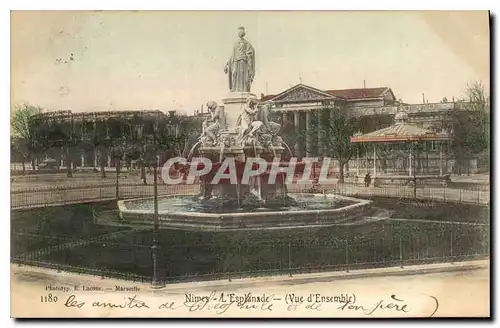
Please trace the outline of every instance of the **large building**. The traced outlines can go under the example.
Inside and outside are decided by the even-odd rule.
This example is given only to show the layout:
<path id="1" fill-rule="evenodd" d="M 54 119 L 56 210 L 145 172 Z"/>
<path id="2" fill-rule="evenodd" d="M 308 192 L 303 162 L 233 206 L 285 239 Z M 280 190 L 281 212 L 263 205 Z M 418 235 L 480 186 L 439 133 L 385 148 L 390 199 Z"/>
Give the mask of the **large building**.
<path id="1" fill-rule="evenodd" d="M 391 88 L 386 87 L 336 90 L 322 90 L 303 84 L 299 84 L 274 95 L 267 95 L 261 94 L 261 101 L 271 101 L 275 103 L 277 113 L 284 130 L 288 131 L 290 147 L 298 157 L 309 156 L 332 156 L 328 148 L 322 146 L 322 139 L 320 135 L 316 138 L 298 138 L 293 136 L 303 135 L 304 131 L 316 126 L 312 120 L 318 120 L 317 124 L 322 124 L 319 120 L 323 119 L 318 113 L 327 106 L 341 110 L 345 110 L 350 115 L 356 117 L 360 133 L 368 133 L 389 126 L 394 123 L 394 117 L 398 111 L 404 111 L 408 116 L 410 123 L 422 128 L 437 132 L 443 132 L 452 133 L 447 122 L 450 112 L 466 110 L 462 102 L 449 102 L 445 100 L 439 103 L 407 104 L 396 98 Z M 426 151 L 427 162 L 434 163 L 437 156 L 437 148 L 432 144 Z M 447 152 L 447 167 L 450 172 L 454 164 L 453 155 Z M 353 167 L 354 160 L 352 160 L 347 167 Z"/>

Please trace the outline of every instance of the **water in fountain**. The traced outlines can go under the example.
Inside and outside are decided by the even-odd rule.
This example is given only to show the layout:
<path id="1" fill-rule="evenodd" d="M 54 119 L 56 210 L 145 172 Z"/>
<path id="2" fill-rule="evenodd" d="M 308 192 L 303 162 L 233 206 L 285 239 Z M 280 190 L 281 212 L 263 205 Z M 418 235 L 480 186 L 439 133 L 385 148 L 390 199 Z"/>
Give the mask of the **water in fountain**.
<path id="1" fill-rule="evenodd" d="M 282 143 L 285 147 L 286 145 L 286 147 L 288 151 L 290 156 L 293 156 L 293 154 L 290 148 L 287 143 L 286 144 L 283 140 Z"/>
<path id="2" fill-rule="evenodd" d="M 201 143 L 203 142 L 199 141 L 198 142 L 194 144 L 192 148 L 191 148 L 189 153 L 187 157 L 188 161 L 192 158 L 193 155 L 196 148 L 201 145 Z"/>
<path id="3" fill-rule="evenodd" d="M 267 206 L 249 208 L 244 211 L 253 212 L 299 211 L 304 210 L 322 210 L 339 208 L 353 204 L 355 203 L 351 200 L 332 197 L 322 197 L 317 195 L 305 194 L 294 194 L 290 196 L 294 199 L 294 204 L 288 204 L 287 206 L 265 207 Z M 188 195 L 180 196 L 159 198 L 158 207 L 160 214 L 173 212 L 182 213 L 184 212 L 189 213 L 197 212 L 210 213 L 226 213 L 239 212 L 243 208 L 238 208 L 222 207 L 218 206 L 216 202 L 206 202 L 197 200 Z M 152 208 L 153 204 L 153 200 L 148 199 L 146 200 L 128 201 L 127 208 L 135 210 L 148 210 Z"/>

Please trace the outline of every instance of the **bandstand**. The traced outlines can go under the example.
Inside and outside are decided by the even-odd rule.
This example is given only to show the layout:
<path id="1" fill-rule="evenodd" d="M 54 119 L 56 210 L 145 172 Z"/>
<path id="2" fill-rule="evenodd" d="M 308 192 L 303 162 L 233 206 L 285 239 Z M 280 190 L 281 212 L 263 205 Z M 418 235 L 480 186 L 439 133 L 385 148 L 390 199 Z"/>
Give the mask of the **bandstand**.
<path id="1" fill-rule="evenodd" d="M 400 110 L 395 116 L 395 123 L 388 127 L 365 134 L 358 133 L 351 137 L 350 141 L 357 144 L 356 171 L 357 181 L 363 181 L 364 174 L 369 173 L 374 187 L 386 183 L 404 184 L 418 181 L 435 182 L 446 185 L 449 180 L 450 176 L 444 166 L 444 157 L 447 153 L 448 145 L 452 138 L 449 134 L 442 132 L 435 132 L 418 127 L 408 123 L 408 114 Z M 365 159 L 361 160 L 365 165 L 360 168 L 360 149 L 364 150 Z M 387 167 L 387 163 L 392 163 L 391 167 Z"/>

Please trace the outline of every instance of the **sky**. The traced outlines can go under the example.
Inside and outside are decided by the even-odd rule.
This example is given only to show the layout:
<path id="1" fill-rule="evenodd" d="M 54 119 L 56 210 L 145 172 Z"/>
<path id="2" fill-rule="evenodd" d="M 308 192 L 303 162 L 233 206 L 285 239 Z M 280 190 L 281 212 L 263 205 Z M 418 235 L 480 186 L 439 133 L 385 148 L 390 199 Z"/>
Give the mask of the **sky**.
<path id="1" fill-rule="evenodd" d="M 466 83 L 481 81 L 489 88 L 489 29 L 488 12 L 279 12 L 220 12 L 110 11 L 43 11 L 15 12 L 11 13 L 11 106 L 27 102 L 51 110 L 89 111 L 139 109 L 176 110 L 190 114 L 211 99 L 220 103 L 228 92 L 228 79 L 223 70 L 237 38 L 237 28 L 243 25 L 256 52 L 256 73 L 251 92 L 258 94 L 276 94 L 301 82 L 319 89 L 345 89 L 367 87 L 390 86 L 397 97 L 408 103 L 422 103 L 422 93 L 429 102 L 439 102 L 444 97 L 462 97 Z"/>

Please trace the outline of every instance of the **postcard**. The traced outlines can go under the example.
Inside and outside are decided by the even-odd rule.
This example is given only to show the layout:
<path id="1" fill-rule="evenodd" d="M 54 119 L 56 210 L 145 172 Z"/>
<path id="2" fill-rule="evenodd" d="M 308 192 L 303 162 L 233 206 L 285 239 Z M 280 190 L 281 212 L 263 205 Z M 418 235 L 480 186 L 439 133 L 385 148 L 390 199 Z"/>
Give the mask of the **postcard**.
<path id="1" fill-rule="evenodd" d="M 376 318 L 464 317 L 489 318 L 490 312 L 490 17 L 485 11 L 11 11 L 11 242 L 11 317 L 18 318 Z"/>

